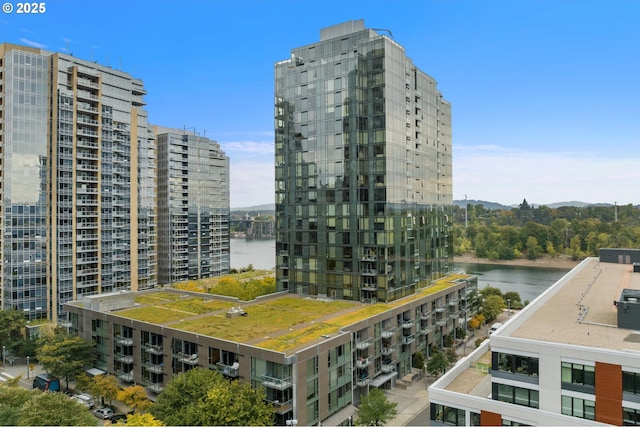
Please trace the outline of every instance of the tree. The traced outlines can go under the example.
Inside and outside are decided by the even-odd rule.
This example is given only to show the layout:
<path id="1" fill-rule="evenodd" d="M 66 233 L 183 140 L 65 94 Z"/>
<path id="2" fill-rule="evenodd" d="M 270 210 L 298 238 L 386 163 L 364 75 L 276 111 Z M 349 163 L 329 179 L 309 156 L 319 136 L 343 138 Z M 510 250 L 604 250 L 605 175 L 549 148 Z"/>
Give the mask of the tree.
<path id="1" fill-rule="evenodd" d="M 31 397 L 32 392 L 18 386 L 10 386 L 0 383 L 0 425 L 4 426 L 15 425 L 20 425 L 20 420 L 19 411 L 20 407 L 26 403 Z"/>
<path id="2" fill-rule="evenodd" d="M 529 236 L 526 241 L 527 253 L 527 258 L 531 260 L 535 260 L 535 259 L 539 258 L 542 252 L 542 249 L 539 244 L 537 238 L 533 236 Z"/>
<path id="3" fill-rule="evenodd" d="M 150 413 L 156 418 L 168 425 L 273 425 L 274 409 L 272 405 L 265 402 L 266 395 L 263 389 L 255 390 L 248 383 L 237 381 L 230 382 L 217 372 L 201 368 L 195 368 L 174 377 L 167 385 L 154 404 L 150 407 Z"/>
<path id="4" fill-rule="evenodd" d="M 423 370 L 425 366 L 425 359 L 424 354 L 420 351 L 419 351 L 414 354 L 412 361 L 412 367 L 414 368 Z"/>
<path id="5" fill-rule="evenodd" d="M 95 418 L 83 405 L 70 399 L 64 393 L 56 393 L 36 391 L 32 391 L 30 399 L 21 406 L 17 412 L 19 417 L 19 425 L 28 426 L 82 426 L 95 425 Z"/>
<path id="6" fill-rule="evenodd" d="M 437 376 L 444 373 L 450 367 L 450 363 L 443 351 L 437 348 L 435 348 L 430 359 L 428 360 L 427 365 L 427 371 L 430 375 Z"/>
<path id="7" fill-rule="evenodd" d="M 89 364 L 93 357 L 93 343 L 89 343 L 79 336 L 68 335 L 65 331 L 59 328 L 50 336 L 42 336 L 38 341 L 37 358 L 46 371 L 55 377 L 64 378 L 66 382 L 66 388 L 69 388 L 68 382 L 83 373 L 85 365 Z"/>
<path id="8" fill-rule="evenodd" d="M 502 296 L 495 295 L 491 295 L 483 299 L 482 313 L 488 321 L 494 320 L 506 307 Z"/>
<path id="9" fill-rule="evenodd" d="M 484 299 L 492 295 L 496 295 L 502 297 L 502 292 L 499 288 L 495 287 L 490 286 L 492 285 L 487 285 L 487 286 L 480 290 L 480 294 L 482 297 Z"/>
<path id="10" fill-rule="evenodd" d="M 133 385 L 121 390 L 117 394 L 117 399 L 123 403 L 127 405 L 133 409 L 134 413 L 138 411 L 145 412 L 151 407 L 152 403 L 149 399 L 147 394 L 144 388 L 140 385 Z"/>
<path id="11" fill-rule="evenodd" d="M 22 313 L 15 309 L 9 309 L 5 310 L 0 310 L 0 352 L 4 346 L 6 352 L 18 351 L 21 349 L 25 341 L 23 335 L 24 329 L 26 325 L 26 321 Z"/>
<path id="12" fill-rule="evenodd" d="M 126 422 L 119 422 L 114 425 L 139 426 L 164 426 L 165 424 L 161 421 L 157 419 L 149 413 L 138 413 L 134 414 L 128 415 Z"/>
<path id="13" fill-rule="evenodd" d="M 391 402 L 388 400 L 383 391 L 377 388 L 372 388 L 367 395 L 361 398 L 356 420 L 356 425 L 383 425 L 390 419 L 397 415 L 397 403 Z"/>
<path id="14" fill-rule="evenodd" d="M 523 305 L 519 293 L 515 291 L 509 291 L 504 294 L 503 299 L 503 300 L 508 302 L 508 307 L 510 304 L 510 308 L 514 309 L 518 309 L 522 308 Z"/>
<path id="15" fill-rule="evenodd" d="M 98 396 L 100 399 L 103 405 L 106 398 L 110 405 L 112 400 L 117 398 L 120 389 L 117 378 L 113 375 L 95 375 L 89 385 L 89 389 L 93 395 Z"/>

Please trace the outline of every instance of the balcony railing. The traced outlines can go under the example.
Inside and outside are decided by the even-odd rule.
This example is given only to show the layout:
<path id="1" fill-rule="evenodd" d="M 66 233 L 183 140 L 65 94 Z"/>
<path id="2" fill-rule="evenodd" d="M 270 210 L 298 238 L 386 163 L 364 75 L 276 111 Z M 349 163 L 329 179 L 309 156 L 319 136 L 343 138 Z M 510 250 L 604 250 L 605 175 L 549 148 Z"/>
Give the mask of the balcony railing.
<path id="1" fill-rule="evenodd" d="M 232 365 L 227 365 L 220 362 L 216 363 L 216 370 L 226 376 L 229 377 L 235 378 L 239 376 L 239 363 L 237 363 L 237 362 Z"/>
<path id="2" fill-rule="evenodd" d="M 268 400 L 267 398 L 267 402 L 271 403 L 273 405 L 274 409 L 277 414 L 284 414 L 292 410 L 293 408 L 293 400 L 285 401 L 287 402 L 282 402 L 278 400 Z"/>
<path id="3" fill-rule="evenodd" d="M 198 355 L 196 354 L 187 354 L 179 353 L 178 352 L 177 357 L 181 362 L 192 365 L 197 365 L 198 363 Z"/>
<path id="4" fill-rule="evenodd" d="M 395 369 L 395 365 L 391 364 L 383 364 L 381 367 L 382 372 L 384 373 L 388 373 L 395 372 L 396 368 Z"/>
<path id="5" fill-rule="evenodd" d="M 387 330 L 383 330 L 381 333 L 382 338 L 387 339 L 389 339 L 393 337 L 394 333 L 393 329 L 389 329 Z"/>
<path id="6" fill-rule="evenodd" d="M 356 367 L 362 369 L 368 367 L 371 363 L 370 359 L 368 358 L 363 358 L 361 357 L 356 360 Z"/>
<path id="7" fill-rule="evenodd" d="M 286 389 L 292 386 L 291 377 L 281 378 L 274 377 L 266 375 L 262 375 L 261 379 L 263 386 L 277 389 L 282 390 Z"/>
<path id="8" fill-rule="evenodd" d="M 364 350 L 371 346 L 371 339 L 360 339 L 356 338 L 356 349 L 360 350 Z"/>

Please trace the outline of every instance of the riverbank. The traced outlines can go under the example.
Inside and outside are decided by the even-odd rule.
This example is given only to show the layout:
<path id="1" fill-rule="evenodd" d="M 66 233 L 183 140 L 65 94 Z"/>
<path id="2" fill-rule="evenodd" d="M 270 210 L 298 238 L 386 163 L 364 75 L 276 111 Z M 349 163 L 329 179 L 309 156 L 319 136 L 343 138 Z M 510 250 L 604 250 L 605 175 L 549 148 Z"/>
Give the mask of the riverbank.
<path id="1" fill-rule="evenodd" d="M 461 256 L 454 256 L 454 263 L 484 264 L 497 265 L 505 265 L 527 267 L 554 268 L 567 269 L 571 269 L 580 263 L 567 256 L 555 257 L 544 257 L 534 260 L 525 259 L 525 258 L 510 260 L 493 260 L 485 258 L 478 258 L 470 254 L 466 254 Z"/>

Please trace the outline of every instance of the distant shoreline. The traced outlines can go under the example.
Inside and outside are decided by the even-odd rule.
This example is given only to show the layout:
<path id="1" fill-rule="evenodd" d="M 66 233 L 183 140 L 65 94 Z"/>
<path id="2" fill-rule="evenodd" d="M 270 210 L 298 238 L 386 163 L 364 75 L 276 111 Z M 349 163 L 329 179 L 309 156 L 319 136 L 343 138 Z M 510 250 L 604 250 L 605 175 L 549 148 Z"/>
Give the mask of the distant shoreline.
<path id="1" fill-rule="evenodd" d="M 571 269 L 578 265 L 580 261 L 576 261 L 571 258 L 566 256 L 556 257 L 550 257 L 546 256 L 535 260 L 523 259 L 525 258 L 510 260 L 493 260 L 486 258 L 479 258 L 467 254 L 460 256 L 454 256 L 454 263 L 484 264 L 495 265 L 505 265 L 527 267 L 550 268 Z"/>

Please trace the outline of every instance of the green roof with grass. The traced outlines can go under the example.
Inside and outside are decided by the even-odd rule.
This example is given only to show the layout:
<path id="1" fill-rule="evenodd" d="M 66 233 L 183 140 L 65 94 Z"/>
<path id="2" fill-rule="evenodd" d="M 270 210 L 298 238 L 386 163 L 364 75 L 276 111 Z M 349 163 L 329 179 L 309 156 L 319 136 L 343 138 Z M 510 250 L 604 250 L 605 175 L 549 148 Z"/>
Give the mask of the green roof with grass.
<path id="1" fill-rule="evenodd" d="M 160 325 L 226 340 L 254 345 L 258 347 L 281 352 L 287 352 L 328 335 L 335 334 L 342 328 L 455 285 L 460 280 L 471 276 L 460 274 L 454 274 L 438 280 L 432 285 L 422 289 L 414 294 L 390 303 L 365 304 L 343 300 L 331 300 L 305 299 L 295 295 L 287 294 L 249 302 L 228 301 L 209 294 L 198 295 L 194 292 L 166 291 L 154 291 L 136 295 L 136 307 L 119 310 L 113 313 L 123 317 Z M 228 318 L 226 311 L 239 304 L 247 315 Z"/>

